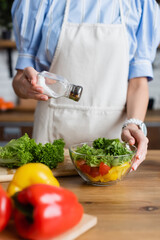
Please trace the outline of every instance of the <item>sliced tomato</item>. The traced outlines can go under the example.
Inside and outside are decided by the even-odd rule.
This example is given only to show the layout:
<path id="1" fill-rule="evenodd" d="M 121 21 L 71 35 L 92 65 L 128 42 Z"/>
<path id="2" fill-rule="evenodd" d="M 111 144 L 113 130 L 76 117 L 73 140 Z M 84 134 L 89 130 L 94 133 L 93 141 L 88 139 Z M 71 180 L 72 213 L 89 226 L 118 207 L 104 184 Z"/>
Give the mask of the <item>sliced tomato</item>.
<path id="1" fill-rule="evenodd" d="M 101 176 L 102 174 L 102 176 L 108 173 L 110 169 L 110 167 L 106 164 L 102 162 L 101 161 L 99 168 L 99 172 Z"/>
<path id="2" fill-rule="evenodd" d="M 90 174 L 92 177 L 96 177 L 100 175 L 99 171 L 99 167 L 91 167 Z"/>
<path id="3" fill-rule="evenodd" d="M 79 167 L 79 168 L 86 163 L 85 160 L 81 159 L 77 160 L 76 163 L 77 167 Z"/>
<path id="4" fill-rule="evenodd" d="M 91 168 L 89 165 L 85 164 L 84 164 L 80 166 L 81 171 L 85 173 L 90 174 Z"/>

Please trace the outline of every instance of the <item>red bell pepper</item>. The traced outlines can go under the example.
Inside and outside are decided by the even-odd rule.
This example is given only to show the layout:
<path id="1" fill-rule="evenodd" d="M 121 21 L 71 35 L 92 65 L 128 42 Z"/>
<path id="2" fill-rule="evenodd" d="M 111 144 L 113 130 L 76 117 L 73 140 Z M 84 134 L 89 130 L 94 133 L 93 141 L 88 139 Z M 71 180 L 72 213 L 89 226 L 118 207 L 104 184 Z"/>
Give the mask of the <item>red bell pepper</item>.
<path id="1" fill-rule="evenodd" d="M 2 231 L 6 226 L 11 216 L 12 208 L 11 200 L 7 194 L 0 185 L 0 231 Z"/>
<path id="2" fill-rule="evenodd" d="M 83 214 L 83 209 L 82 205 L 78 201 L 76 195 L 70 191 L 61 187 L 59 187 L 43 184 L 35 184 L 28 187 L 17 193 L 12 197 L 14 201 L 15 206 L 14 215 L 15 225 L 16 229 L 20 236 L 26 239 L 35 239 L 39 240 L 44 239 L 51 238 L 63 233 L 77 224 L 80 220 Z"/>

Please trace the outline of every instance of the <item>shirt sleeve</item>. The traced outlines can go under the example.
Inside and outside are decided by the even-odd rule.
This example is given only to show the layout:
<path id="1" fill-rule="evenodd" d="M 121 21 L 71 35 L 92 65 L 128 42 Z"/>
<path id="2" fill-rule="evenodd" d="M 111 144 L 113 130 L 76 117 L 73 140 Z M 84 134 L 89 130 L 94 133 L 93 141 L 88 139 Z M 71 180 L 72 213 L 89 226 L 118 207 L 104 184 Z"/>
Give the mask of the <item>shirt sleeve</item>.
<path id="1" fill-rule="evenodd" d="M 18 58 L 17 60 L 16 69 L 23 69 L 28 66 L 35 67 L 35 61 L 36 61 L 35 57 L 41 40 L 41 36 L 43 23 L 45 16 L 45 14 L 48 8 L 48 0 L 38 0 L 34 1 L 18 0 L 14 0 L 12 7 L 12 13 L 13 29 L 16 43 L 18 51 Z"/>
<path id="2" fill-rule="evenodd" d="M 129 74 L 129 79 L 139 77 L 147 77 L 149 81 L 153 78 L 153 74 L 152 63 L 155 57 L 157 47 L 160 41 L 160 10 L 158 5 L 155 0 L 148 1 L 150 0 L 143 0 L 145 1 L 141 1 L 141 15 L 138 28 L 137 29 L 135 39 L 136 37 L 136 41 L 137 47 L 135 53 L 130 61 Z"/>

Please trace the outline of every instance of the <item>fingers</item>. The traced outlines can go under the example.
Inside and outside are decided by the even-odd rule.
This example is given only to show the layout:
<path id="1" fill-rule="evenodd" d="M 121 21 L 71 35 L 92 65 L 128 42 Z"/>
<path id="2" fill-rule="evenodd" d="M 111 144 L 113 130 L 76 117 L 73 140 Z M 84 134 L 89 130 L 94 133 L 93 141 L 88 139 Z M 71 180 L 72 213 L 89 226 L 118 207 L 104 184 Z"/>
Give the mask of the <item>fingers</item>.
<path id="1" fill-rule="evenodd" d="M 141 159 L 145 157 L 147 150 L 148 146 L 148 142 L 149 142 L 147 137 L 145 136 L 144 135 L 142 131 L 140 129 L 140 133 L 137 133 L 137 136 L 134 137 L 137 139 L 138 146 L 137 147 L 137 152 L 136 157 L 139 159 Z"/>
<path id="2" fill-rule="evenodd" d="M 125 142 L 131 144 L 129 145 L 134 145 L 135 143 L 135 139 L 131 134 L 129 130 L 130 129 L 124 128 L 122 132 L 122 140 Z"/>
<path id="3" fill-rule="evenodd" d="M 46 101 L 48 100 L 48 96 L 43 94 L 43 88 L 40 86 L 36 85 L 37 83 L 37 76 L 38 72 L 33 68 L 31 67 L 27 67 L 26 69 L 25 67 L 24 73 L 27 79 L 32 86 L 30 86 L 27 96 L 28 94 L 28 97 L 36 100 Z"/>
<path id="4" fill-rule="evenodd" d="M 132 170 L 136 170 L 140 164 L 144 161 L 147 153 L 148 143 L 149 142 L 148 139 L 140 129 L 136 126 L 137 127 L 130 126 L 128 125 L 127 127 L 122 130 L 122 140 L 129 143 L 129 144 L 133 145 L 133 144 L 137 145 L 137 152 L 136 154 L 134 163 L 132 167 Z"/>
<path id="5" fill-rule="evenodd" d="M 136 171 L 139 165 L 145 160 L 146 154 L 142 154 L 144 155 L 140 157 L 136 156 L 135 155 L 135 160 L 132 166 L 132 170 L 135 171 Z"/>
<path id="6" fill-rule="evenodd" d="M 43 100 L 41 101 L 46 101 L 48 100 L 48 96 L 43 94 L 43 88 L 38 86 L 30 86 L 30 88 L 28 88 L 27 97 L 33 99 L 40 101 Z"/>
<path id="7" fill-rule="evenodd" d="M 48 100 L 48 96 L 44 95 L 43 93 L 43 89 L 42 87 L 37 85 L 37 71 L 31 67 L 27 67 L 22 71 L 18 71 L 13 80 L 13 84 L 14 90 L 17 95 L 18 96 L 25 99 L 32 99 L 46 101 Z"/>
<path id="8" fill-rule="evenodd" d="M 48 96 L 46 95 L 35 93 L 32 93 L 28 94 L 29 98 L 34 99 L 40 101 L 47 101 L 48 100 Z"/>
<path id="9" fill-rule="evenodd" d="M 139 139 L 139 141 L 137 149 L 136 159 L 133 165 L 132 164 L 132 168 L 134 171 L 137 170 L 138 166 L 145 160 L 147 152 L 148 146 L 148 142 L 149 142 L 147 137 L 145 137 L 142 131 L 142 135 Z"/>
<path id="10" fill-rule="evenodd" d="M 48 100 L 48 96 L 43 94 L 43 89 L 42 87 L 37 85 L 37 76 L 38 72 L 33 68 L 32 67 L 28 67 L 24 69 L 23 76 L 23 83 L 25 88 L 23 92 L 25 93 L 26 98 L 34 99 L 39 101 L 39 100 L 43 101 L 47 101 Z"/>
<path id="11" fill-rule="evenodd" d="M 37 81 L 37 76 L 38 72 L 33 68 L 32 67 L 28 67 L 24 69 L 24 74 L 28 81 L 34 86 L 36 85 Z"/>

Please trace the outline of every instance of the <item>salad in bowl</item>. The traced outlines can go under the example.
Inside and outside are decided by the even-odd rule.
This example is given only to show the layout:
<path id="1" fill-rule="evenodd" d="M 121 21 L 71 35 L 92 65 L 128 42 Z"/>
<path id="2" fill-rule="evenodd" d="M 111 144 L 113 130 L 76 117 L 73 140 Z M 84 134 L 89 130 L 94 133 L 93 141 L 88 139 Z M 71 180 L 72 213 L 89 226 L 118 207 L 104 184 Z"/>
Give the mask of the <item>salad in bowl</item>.
<path id="1" fill-rule="evenodd" d="M 100 185 L 109 185 L 123 179 L 129 172 L 131 168 L 134 161 L 137 148 L 135 147 L 120 141 L 119 139 L 114 139 L 98 138 L 93 141 L 84 143 L 76 144 L 70 147 L 69 150 L 70 156 L 75 167 L 80 176 L 88 183 L 99 186 Z"/>

